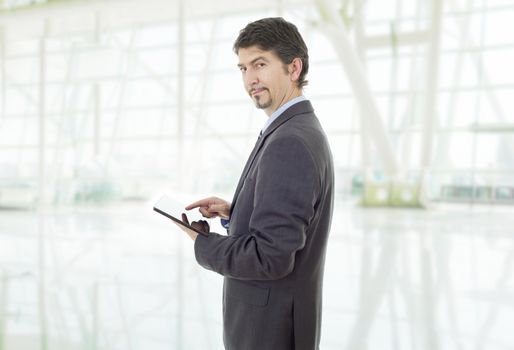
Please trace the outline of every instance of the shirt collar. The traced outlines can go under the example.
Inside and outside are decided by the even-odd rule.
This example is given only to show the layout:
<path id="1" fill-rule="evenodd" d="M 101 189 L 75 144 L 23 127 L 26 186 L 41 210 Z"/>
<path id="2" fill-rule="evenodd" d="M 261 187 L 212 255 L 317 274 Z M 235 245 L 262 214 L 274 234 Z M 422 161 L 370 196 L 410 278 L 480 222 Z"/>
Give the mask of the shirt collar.
<path id="1" fill-rule="evenodd" d="M 275 120 L 286 110 L 293 105 L 302 101 L 306 101 L 306 97 L 302 95 L 299 96 L 290 100 L 284 104 L 272 113 L 266 121 L 261 131 L 261 134 L 265 134 L 264 133 L 271 123 Z"/>

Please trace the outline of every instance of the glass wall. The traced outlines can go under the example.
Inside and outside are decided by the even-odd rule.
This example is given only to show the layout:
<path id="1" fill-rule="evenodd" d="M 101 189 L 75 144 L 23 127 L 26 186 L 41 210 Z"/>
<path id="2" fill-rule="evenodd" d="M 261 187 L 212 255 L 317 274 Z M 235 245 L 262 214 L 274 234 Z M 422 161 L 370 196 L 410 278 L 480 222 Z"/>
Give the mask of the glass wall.
<path id="1" fill-rule="evenodd" d="M 194 17 L 191 4 L 185 9 L 184 50 L 179 50 L 180 31 L 178 20 L 160 21 L 113 28 L 108 26 L 110 16 L 97 12 L 90 30 L 53 33 L 52 28 L 74 27 L 65 17 L 46 21 L 47 34 L 36 38 L 10 35 L 8 24 L 3 30 L 0 138 L 0 187 L 4 205 L 30 205 L 37 197 L 39 187 L 49 203 L 69 203 L 78 201 L 145 198 L 164 187 L 203 192 L 209 190 L 231 193 L 255 138 L 266 118 L 263 112 L 255 109 L 243 90 L 232 45 L 238 30 L 250 21 L 263 16 L 277 15 L 277 7 L 250 13 L 234 13 L 221 9 L 213 16 Z M 514 106 L 511 98 L 514 88 L 513 76 L 508 74 L 514 54 L 514 42 L 506 29 L 514 12 L 513 2 L 472 2 L 444 4 L 441 11 L 441 26 L 436 28 L 426 4 L 401 1 L 368 1 L 362 6 L 350 1 L 339 9 L 364 66 L 370 86 L 402 176 L 419 178 L 423 173 L 422 152 L 426 138 L 427 78 L 437 73 L 434 115 L 428 117 L 433 125 L 431 156 L 427 172 L 430 199 L 510 201 L 514 168 L 513 122 Z M 323 20 L 314 2 L 292 8 L 283 7 L 282 15 L 298 24 L 310 48 L 311 67 L 306 95 L 311 99 L 332 143 L 337 170 L 339 195 L 346 198 L 360 194 L 363 175 L 362 118 L 346 74 L 326 33 L 320 29 Z M 436 73 L 430 71 L 430 33 L 439 28 L 440 32 Z M 372 150 L 368 157 L 375 176 L 379 179 L 383 173 L 380 153 Z M 183 60 L 183 84 L 178 72 L 181 56 Z M 183 95 L 184 113 L 179 110 L 178 97 Z M 44 19 L 37 19 L 35 25 L 45 25 Z M 404 40 L 404 35 L 410 35 L 415 39 Z"/>

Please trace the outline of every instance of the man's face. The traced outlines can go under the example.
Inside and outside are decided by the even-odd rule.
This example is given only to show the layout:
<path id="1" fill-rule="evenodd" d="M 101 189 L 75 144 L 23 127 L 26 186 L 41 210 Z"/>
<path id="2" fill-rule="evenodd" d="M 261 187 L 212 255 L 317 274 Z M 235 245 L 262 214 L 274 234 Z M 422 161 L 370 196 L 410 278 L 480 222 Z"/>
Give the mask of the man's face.
<path id="1" fill-rule="evenodd" d="M 264 109 L 267 114 L 270 115 L 283 104 L 289 100 L 294 94 L 297 89 L 295 81 L 293 81 L 286 65 L 272 52 L 262 50 L 255 46 L 247 48 L 240 48 L 238 52 L 239 62 L 238 66 L 241 70 L 245 89 L 255 103 L 257 108 Z"/>

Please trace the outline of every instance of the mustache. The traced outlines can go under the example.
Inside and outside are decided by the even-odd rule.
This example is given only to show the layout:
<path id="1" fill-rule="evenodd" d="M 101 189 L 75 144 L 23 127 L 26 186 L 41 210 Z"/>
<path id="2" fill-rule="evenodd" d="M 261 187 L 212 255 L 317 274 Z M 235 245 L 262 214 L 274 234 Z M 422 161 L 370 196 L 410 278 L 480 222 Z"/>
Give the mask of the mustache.
<path id="1" fill-rule="evenodd" d="M 249 94 L 253 94 L 255 91 L 260 90 L 269 90 L 266 87 L 262 86 L 252 86 L 248 91 Z"/>

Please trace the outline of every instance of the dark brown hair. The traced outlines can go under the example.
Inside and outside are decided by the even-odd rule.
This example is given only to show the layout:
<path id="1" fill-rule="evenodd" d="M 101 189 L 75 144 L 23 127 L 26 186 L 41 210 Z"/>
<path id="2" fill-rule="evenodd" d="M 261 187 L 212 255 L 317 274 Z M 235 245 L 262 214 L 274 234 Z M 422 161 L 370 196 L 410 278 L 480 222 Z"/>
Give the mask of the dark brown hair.
<path id="1" fill-rule="evenodd" d="M 308 82 L 305 78 L 308 72 L 309 65 L 308 58 L 308 49 L 296 26 L 280 17 L 275 17 L 261 19 L 250 23 L 244 28 L 240 32 L 233 46 L 233 50 L 237 55 L 240 48 L 247 48 L 256 45 L 259 49 L 275 53 L 284 64 L 290 64 L 294 58 L 300 58 L 302 62 L 302 69 L 297 83 L 298 87 L 303 88 Z"/>

